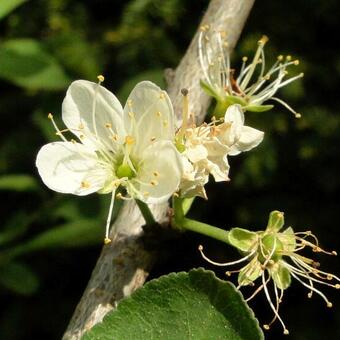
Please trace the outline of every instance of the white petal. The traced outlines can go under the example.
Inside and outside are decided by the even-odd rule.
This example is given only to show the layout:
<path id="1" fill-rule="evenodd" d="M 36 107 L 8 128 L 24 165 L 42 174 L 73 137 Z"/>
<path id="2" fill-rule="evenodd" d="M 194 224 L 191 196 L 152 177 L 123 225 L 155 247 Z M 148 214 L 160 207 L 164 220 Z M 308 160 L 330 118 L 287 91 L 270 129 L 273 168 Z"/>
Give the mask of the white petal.
<path id="1" fill-rule="evenodd" d="M 262 142 L 264 136 L 264 132 L 261 131 L 247 126 L 243 126 L 241 135 L 239 140 L 231 147 L 231 152 L 230 150 L 229 155 L 236 155 L 242 152 L 248 151 L 257 146 Z"/>
<path id="2" fill-rule="evenodd" d="M 124 120 L 127 133 L 137 137 L 137 143 L 138 153 L 146 148 L 152 141 L 167 140 L 172 140 L 174 137 L 174 116 L 172 104 L 169 97 L 166 92 L 161 90 L 158 86 L 148 81 L 144 81 L 137 84 L 131 93 L 124 108 Z"/>
<path id="3" fill-rule="evenodd" d="M 38 153 L 36 161 L 36 166 L 41 177 L 46 186 L 55 191 L 63 193 L 69 193 L 82 196 L 95 192 L 102 188 L 108 175 L 107 170 L 99 165 L 97 155 L 90 149 L 80 143 L 62 142 L 54 142 L 43 146 Z"/>
<path id="4" fill-rule="evenodd" d="M 185 153 L 189 160 L 193 163 L 195 163 L 199 161 L 207 158 L 208 154 L 208 152 L 205 146 L 199 144 L 192 147 L 190 147 L 186 149 Z"/>
<path id="5" fill-rule="evenodd" d="M 181 157 L 172 142 L 166 141 L 159 141 L 150 146 L 144 151 L 142 159 L 138 167 L 137 177 L 131 181 L 132 183 L 139 192 L 139 199 L 140 199 L 147 203 L 160 203 L 166 201 L 178 188 L 183 171 L 182 166 Z"/>
<path id="6" fill-rule="evenodd" d="M 241 107 L 242 106 L 234 104 L 236 105 L 231 105 L 227 110 L 224 119 L 224 124 L 230 124 L 229 128 L 225 130 L 224 135 L 221 136 L 221 141 L 226 145 L 230 146 L 236 142 L 240 137 L 242 132 L 242 130 L 244 123 L 244 115 Z"/>
<path id="7" fill-rule="evenodd" d="M 62 105 L 62 117 L 65 124 L 76 136 L 80 137 L 82 135 L 86 137 L 81 138 L 82 144 L 90 145 L 95 149 L 103 147 L 115 150 L 117 143 L 112 141 L 112 136 L 106 124 L 110 124 L 114 133 L 120 136 L 124 136 L 123 115 L 123 110 L 121 105 L 117 98 L 109 91 L 99 84 L 83 80 L 79 80 L 72 83 L 69 87 Z"/>

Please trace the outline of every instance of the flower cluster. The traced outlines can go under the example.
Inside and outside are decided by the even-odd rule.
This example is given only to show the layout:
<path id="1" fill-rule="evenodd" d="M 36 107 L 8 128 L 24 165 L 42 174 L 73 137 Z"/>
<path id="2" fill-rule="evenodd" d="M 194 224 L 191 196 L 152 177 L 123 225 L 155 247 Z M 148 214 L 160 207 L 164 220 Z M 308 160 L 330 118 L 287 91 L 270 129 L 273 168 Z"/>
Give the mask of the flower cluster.
<path id="1" fill-rule="evenodd" d="M 284 216 L 282 212 L 274 211 L 270 214 L 266 229 L 263 231 L 255 232 L 240 228 L 231 229 L 228 235 L 228 242 L 244 254 L 244 257 L 236 261 L 225 263 L 219 263 L 212 261 L 204 255 L 202 245 L 199 249 L 203 257 L 210 263 L 220 266 L 231 266 L 246 262 L 248 263 L 240 269 L 226 272 L 228 276 L 234 273 L 238 273 L 238 289 L 242 286 L 253 285 L 256 280 L 260 278 L 261 284 L 246 301 L 249 301 L 256 296 L 259 292 L 263 290 L 270 306 L 274 313 L 274 317 L 270 323 L 264 325 L 264 329 L 269 329 L 273 322 L 278 319 L 282 325 L 285 335 L 289 333 L 282 319 L 279 314 L 279 306 L 282 301 L 284 290 L 290 287 L 292 277 L 309 289 L 308 297 L 311 298 L 314 292 L 322 297 L 326 303 L 327 307 L 332 307 L 332 303 L 327 298 L 320 290 L 315 287 L 315 283 L 335 288 L 340 290 L 340 278 L 330 273 L 325 272 L 319 269 L 320 264 L 312 259 L 306 257 L 300 254 L 300 251 L 306 248 L 310 248 L 315 253 L 325 253 L 331 255 L 337 255 L 335 251 L 328 252 L 324 250 L 319 246 L 317 237 L 309 231 L 303 232 L 296 232 L 290 227 L 282 231 L 284 224 Z M 269 291 L 269 285 L 271 281 L 273 285 L 275 300 L 274 303 Z"/>
<path id="2" fill-rule="evenodd" d="M 240 104 L 246 111 L 265 111 L 271 109 L 274 105 L 264 105 L 269 100 L 273 100 L 283 105 L 294 114 L 298 119 L 302 116 L 295 111 L 285 102 L 281 99 L 275 97 L 276 92 L 281 88 L 302 77 L 303 73 L 297 75 L 286 79 L 288 73 L 287 68 L 291 66 L 300 64 L 298 60 L 292 60 L 291 56 L 285 56 L 279 55 L 276 62 L 268 69 L 266 69 L 265 60 L 264 47 L 268 40 L 267 36 L 263 36 L 258 42 L 258 47 L 251 62 L 248 64 L 248 57 L 243 57 L 241 70 L 236 74 L 230 63 L 230 55 L 226 38 L 226 33 L 210 29 L 209 25 L 203 25 L 199 37 L 199 59 L 203 75 L 201 82 L 203 89 L 210 95 L 215 98 L 217 103 L 215 111 L 216 116 L 221 115 L 229 105 L 236 103 Z"/>

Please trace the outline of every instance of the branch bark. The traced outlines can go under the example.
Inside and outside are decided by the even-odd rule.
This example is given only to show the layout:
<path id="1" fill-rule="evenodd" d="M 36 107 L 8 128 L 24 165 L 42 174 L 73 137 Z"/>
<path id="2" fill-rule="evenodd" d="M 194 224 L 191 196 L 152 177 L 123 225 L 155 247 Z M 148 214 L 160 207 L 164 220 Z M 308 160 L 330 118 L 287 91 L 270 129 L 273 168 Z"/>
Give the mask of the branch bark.
<path id="1" fill-rule="evenodd" d="M 133 291 L 143 285 L 154 262 L 156 257 L 155 253 L 145 250 L 141 241 L 142 227 L 144 220 L 133 200 L 126 203 L 112 229 L 115 234 L 112 244 L 104 246 L 87 286 L 80 300 L 64 335 L 63 340 L 79 340 L 83 333 L 102 320 L 106 313 L 116 307 L 118 302 L 123 298 L 130 295 Z M 190 106 L 190 111 L 194 113 L 198 123 L 203 120 L 209 104 L 209 98 L 201 89 L 199 83 L 202 76 L 198 59 L 197 48 L 199 29 L 198 29 L 187 51 L 176 70 L 171 75 L 168 90 L 169 95 L 173 103 L 176 116 L 180 120 L 182 101 L 180 90 L 185 87 L 189 90 Z M 230 50 L 234 48 L 255 0 L 212 0 L 199 26 L 206 24 L 212 24 L 215 29 L 223 30 L 228 33 L 228 42 Z M 151 208 L 157 221 L 166 222 L 168 208 L 167 204 L 151 206 Z"/>

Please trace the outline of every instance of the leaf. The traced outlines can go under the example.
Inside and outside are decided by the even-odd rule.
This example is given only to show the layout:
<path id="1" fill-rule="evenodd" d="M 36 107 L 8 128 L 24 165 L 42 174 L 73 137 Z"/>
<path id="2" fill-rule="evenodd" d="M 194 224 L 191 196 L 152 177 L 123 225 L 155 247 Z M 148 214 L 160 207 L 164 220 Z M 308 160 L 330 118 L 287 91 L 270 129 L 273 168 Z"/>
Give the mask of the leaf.
<path id="1" fill-rule="evenodd" d="M 274 106 L 275 105 L 248 105 L 243 107 L 244 110 L 252 112 L 263 112 L 271 110 Z"/>
<path id="2" fill-rule="evenodd" d="M 21 263 L 13 262 L 12 263 L 8 263 L 4 266 L 0 268 L 0 284 L 10 290 L 16 293 L 24 295 L 30 295 L 36 292 L 39 287 L 39 280 L 35 273 L 33 273 L 31 269 L 27 266 Z"/>
<path id="3" fill-rule="evenodd" d="M 84 219 L 67 223 L 50 229 L 38 235 L 33 239 L 25 241 L 25 243 L 17 245 L 17 246 L 6 251 L 1 254 L 2 258 L 6 259 L 10 259 L 26 253 L 38 251 L 43 249 L 58 248 L 65 248 L 84 247 L 92 245 L 96 245 L 103 241 L 103 223 L 93 219 Z"/>
<path id="4" fill-rule="evenodd" d="M 215 339 L 252 340 L 263 339 L 263 334 L 252 312 L 246 304 L 240 294 L 231 283 L 217 279 L 213 272 L 200 269 L 196 269 L 189 272 L 173 273 L 151 281 L 120 303 L 117 309 L 106 316 L 103 321 L 83 336 L 82 340 L 107 340 L 111 339 L 138 340 L 150 339 L 161 340 L 194 339 L 192 340 Z"/>
<path id="5" fill-rule="evenodd" d="M 30 89 L 56 90 L 65 88 L 68 84 L 70 80 L 56 60 L 45 49 L 43 44 L 33 39 L 15 39 L 11 40 L 8 40 L 0 44 L 0 77 L 20 86 Z"/>
<path id="6" fill-rule="evenodd" d="M 273 232 L 277 232 L 283 227 L 284 223 L 284 213 L 279 211 L 272 211 L 269 216 L 268 224 L 267 225 L 266 230 Z"/>
<path id="7" fill-rule="evenodd" d="M 245 229 L 239 228 L 232 228 L 228 234 L 228 239 L 231 245 L 242 251 L 249 251 L 250 249 L 254 244 L 257 240 L 257 234 L 254 232 L 249 231 Z"/>
<path id="8" fill-rule="evenodd" d="M 13 175 L 15 174 L 11 175 L 8 175 L 0 176 L 0 190 L 7 190 L 23 192 L 32 191 L 39 189 L 39 186 L 35 178 L 29 175 L 19 174 Z"/>
<path id="9" fill-rule="evenodd" d="M 0 20 L 4 18 L 13 11 L 19 6 L 28 0 L 1 0 L 0 5 Z"/>

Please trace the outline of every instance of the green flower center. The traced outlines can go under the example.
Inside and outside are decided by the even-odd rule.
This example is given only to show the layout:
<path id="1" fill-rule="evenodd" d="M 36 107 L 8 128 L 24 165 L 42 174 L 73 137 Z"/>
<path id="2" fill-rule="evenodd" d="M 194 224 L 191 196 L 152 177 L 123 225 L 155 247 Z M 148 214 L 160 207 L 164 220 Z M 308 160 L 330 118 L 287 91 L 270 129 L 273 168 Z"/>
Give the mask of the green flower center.
<path id="1" fill-rule="evenodd" d="M 266 234 L 261 240 L 262 246 L 262 250 L 259 246 L 258 251 L 258 256 L 259 260 L 262 264 L 269 260 L 271 260 L 275 262 L 278 262 L 282 257 L 283 248 L 284 248 L 282 243 L 276 235 L 270 234 Z M 273 250 L 274 246 L 276 248 Z"/>
<path id="2" fill-rule="evenodd" d="M 122 164 L 117 168 L 116 173 L 117 177 L 119 178 L 128 177 L 126 178 L 130 179 L 136 176 L 135 175 L 134 171 L 130 168 L 131 167 L 127 164 Z"/>

